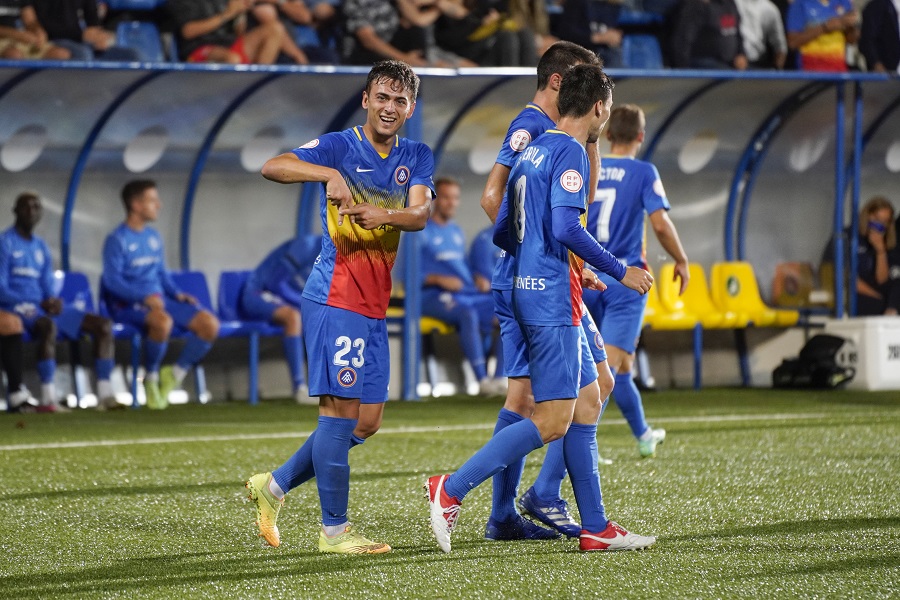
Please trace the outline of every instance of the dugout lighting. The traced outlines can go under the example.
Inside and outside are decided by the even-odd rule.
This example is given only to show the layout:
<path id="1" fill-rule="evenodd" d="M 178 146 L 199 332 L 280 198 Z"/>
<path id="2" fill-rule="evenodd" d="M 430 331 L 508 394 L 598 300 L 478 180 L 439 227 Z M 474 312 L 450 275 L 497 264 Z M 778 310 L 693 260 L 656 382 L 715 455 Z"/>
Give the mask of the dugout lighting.
<path id="1" fill-rule="evenodd" d="M 900 141 L 895 141 L 890 146 L 885 156 L 885 164 L 887 169 L 892 173 L 900 172 Z"/>
<path id="2" fill-rule="evenodd" d="M 47 143 L 47 130 L 43 125 L 31 124 L 20 128 L 10 137 L 0 150 L 0 165 L 8 171 L 13 172 L 23 171 L 32 165 L 42 153 Z"/>
<path id="3" fill-rule="evenodd" d="M 158 162 L 166 150 L 169 139 L 168 131 L 161 125 L 154 125 L 141 131 L 127 144 L 123 154 L 123 161 L 126 168 L 133 173 L 141 173 L 147 171 Z"/>
<path id="4" fill-rule="evenodd" d="M 260 171 L 267 160 L 281 153 L 285 145 L 284 141 L 285 133 L 283 129 L 277 126 L 271 126 L 257 132 L 241 150 L 241 165 L 246 171 L 254 173 Z"/>
<path id="5" fill-rule="evenodd" d="M 715 131 L 706 130 L 698 132 L 692 139 L 687 141 L 681 149 L 678 156 L 678 164 L 681 171 L 686 174 L 693 174 L 698 172 L 706 166 L 710 162 L 718 148 L 719 142 L 718 136 Z"/>
<path id="6" fill-rule="evenodd" d="M 796 172 L 801 173 L 806 171 L 818 162 L 824 154 L 830 142 L 832 135 L 831 131 L 825 130 L 817 134 L 809 134 L 797 140 L 790 149 L 788 162 L 791 169 Z"/>

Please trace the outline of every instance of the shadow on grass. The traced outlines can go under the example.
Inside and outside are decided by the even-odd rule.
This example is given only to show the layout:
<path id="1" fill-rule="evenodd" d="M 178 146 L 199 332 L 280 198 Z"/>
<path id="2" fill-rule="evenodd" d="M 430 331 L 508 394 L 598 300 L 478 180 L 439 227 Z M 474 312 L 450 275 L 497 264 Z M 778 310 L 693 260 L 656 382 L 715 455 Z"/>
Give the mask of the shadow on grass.
<path id="1" fill-rule="evenodd" d="M 820 519 L 797 521 L 786 521 L 746 527 L 733 527 L 699 534 L 685 535 L 665 536 L 665 541 L 685 541 L 711 539 L 721 539 L 737 537 L 799 535 L 808 534 L 821 534 L 839 531 L 847 531 L 900 528 L 900 517 L 885 517 L 881 518 L 862 518 Z"/>
<path id="2" fill-rule="evenodd" d="M 92 597 L 104 592 L 132 592 L 139 596 L 141 590 L 153 590 L 161 587 L 237 583 L 245 587 L 255 580 L 273 581 L 282 578 L 322 577 L 335 574 L 412 565 L 426 565 L 452 559 L 455 570 L 460 568 L 460 563 L 496 558 L 496 550 L 489 545 L 473 543 L 459 545 L 466 552 L 453 554 L 452 558 L 431 545 L 414 545 L 397 548 L 390 554 L 378 556 L 352 555 L 328 555 L 317 552 L 301 551 L 284 552 L 272 550 L 244 554 L 238 557 L 229 552 L 208 552 L 134 558 L 106 565 L 64 572 L 53 571 L 27 575 L 0 577 L 0 598 L 41 598 L 58 592 L 77 597 Z M 562 546 L 547 546 L 551 554 L 566 552 Z M 364 572 L 357 577 L 363 581 L 366 576 Z"/>

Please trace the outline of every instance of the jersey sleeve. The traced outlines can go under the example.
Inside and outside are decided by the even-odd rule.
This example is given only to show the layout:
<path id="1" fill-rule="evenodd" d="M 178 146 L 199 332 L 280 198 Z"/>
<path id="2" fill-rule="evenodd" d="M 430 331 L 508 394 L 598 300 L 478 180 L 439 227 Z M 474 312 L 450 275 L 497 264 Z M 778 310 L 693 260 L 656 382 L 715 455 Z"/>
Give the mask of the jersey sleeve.
<path id="1" fill-rule="evenodd" d="M 519 155 L 529 144 L 546 130 L 546 126 L 540 123 L 535 119 L 526 118 L 524 115 L 519 115 L 510 125 L 502 146 L 495 162 L 510 168 L 514 165 Z"/>
<path id="2" fill-rule="evenodd" d="M 421 143 L 417 143 L 415 148 L 416 156 L 416 163 L 410 178 L 409 187 L 417 185 L 425 185 L 431 192 L 433 199 L 436 195 L 433 178 L 434 172 L 434 158 L 431 149 L 425 144 Z"/>
<path id="3" fill-rule="evenodd" d="M 5 235 L 0 238 L 0 301 L 4 304 L 11 304 L 15 302 L 17 298 L 11 293 L 9 282 L 9 259 L 12 251 L 11 245 Z"/>
<path id="4" fill-rule="evenodd" d="M 292 153 L 299 159 L 309 163 L 333 168 L 337 168 L 340 163 L 342 158 L 347 154 L 347 149 L 343 138 L 338 134 L 325 134 L 293 150 Z"/>
<path id="5" fill-rule="evenodd" d="M 641 197 L 643 206 L 647 214 L 651 214 L 661 209 L 668 211 L 671 207 L 667 199 L 665 191 L 660 177 L 658 171 L 654 165 L 648 163 L 643 176 Z"/>
<path id="6" fill-rule="evenodd" d="M 583 212 L 586 208 L 586 191 L 588 167 L 587 156 L 582 146 L 576 142 L 560 145 L 552 160 L 550 188 L 550 200 L 551 208 L 563 207 L 563 206 L 576 208 Z"/>
<path id="7" fill-rule="evenodd" d="M 44 255 L 44 261 L 41 268 L 41 274 L 40 281 L 42 294 L 44 299 L 54 297 L 58 295 L 55 290 L 54 271 L 52 261 L 52 256 L 48 247 L 45 242 L 41 239 L 41 250 Z"/>
<path id="8" fill-rule="evenodd" d="M 787 14 L 785 20 L 785 31 L 791 33 L 798 33 L 803 31 L 806 27 L 806 19 L 804 10 L 801 2 L 793 2 L 789 4 Z"/>

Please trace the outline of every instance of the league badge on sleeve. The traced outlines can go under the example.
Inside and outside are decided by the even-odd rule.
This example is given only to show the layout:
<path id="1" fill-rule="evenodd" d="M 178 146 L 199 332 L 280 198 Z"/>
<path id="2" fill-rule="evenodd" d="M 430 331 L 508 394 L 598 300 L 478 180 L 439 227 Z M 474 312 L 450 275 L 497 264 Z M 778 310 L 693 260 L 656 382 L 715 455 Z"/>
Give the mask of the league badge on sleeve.
<path id="1" fill-rule="evenodd" d="M 560 185 L 567 191 L 573 193 L 579 192 L 583 186 L 583 179 L 580 173 L 577 170 L 571 169 L 564 172 L 560 177 Z"/>
<path id="2" fill-rule="evenodd" d="M 511 149 L 516 152 L 520 152 L 526 148 L 532 141 L 531 135 L 526 129 L 519 129 L 511 134 L 509 144 Z"/>
<path id="3" fill-rule="evenodd" d="M 300 147 L 300 148 L 309 149 L 317 147 L 319 144 L 319 140 L 318 138 L 308 142 Z"/>

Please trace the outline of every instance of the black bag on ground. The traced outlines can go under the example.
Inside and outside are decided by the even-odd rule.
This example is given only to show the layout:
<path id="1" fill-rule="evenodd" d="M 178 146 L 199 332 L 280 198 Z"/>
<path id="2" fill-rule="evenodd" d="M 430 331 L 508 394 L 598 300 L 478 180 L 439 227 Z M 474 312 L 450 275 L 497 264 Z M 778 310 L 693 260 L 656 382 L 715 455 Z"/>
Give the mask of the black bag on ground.
<path id="1" fill-rule="evenodd" d="M 853 342 L 842 337 L 825 334 L 812 336 L 801 350 L 798 357 L 786 359 L 773 371 L 773 386 L 780 388 L 819 388 L 824 389 L 840 387 L 853 379 L 856 369 L 843 363 L 856 364 L 856 352 Z"/>

